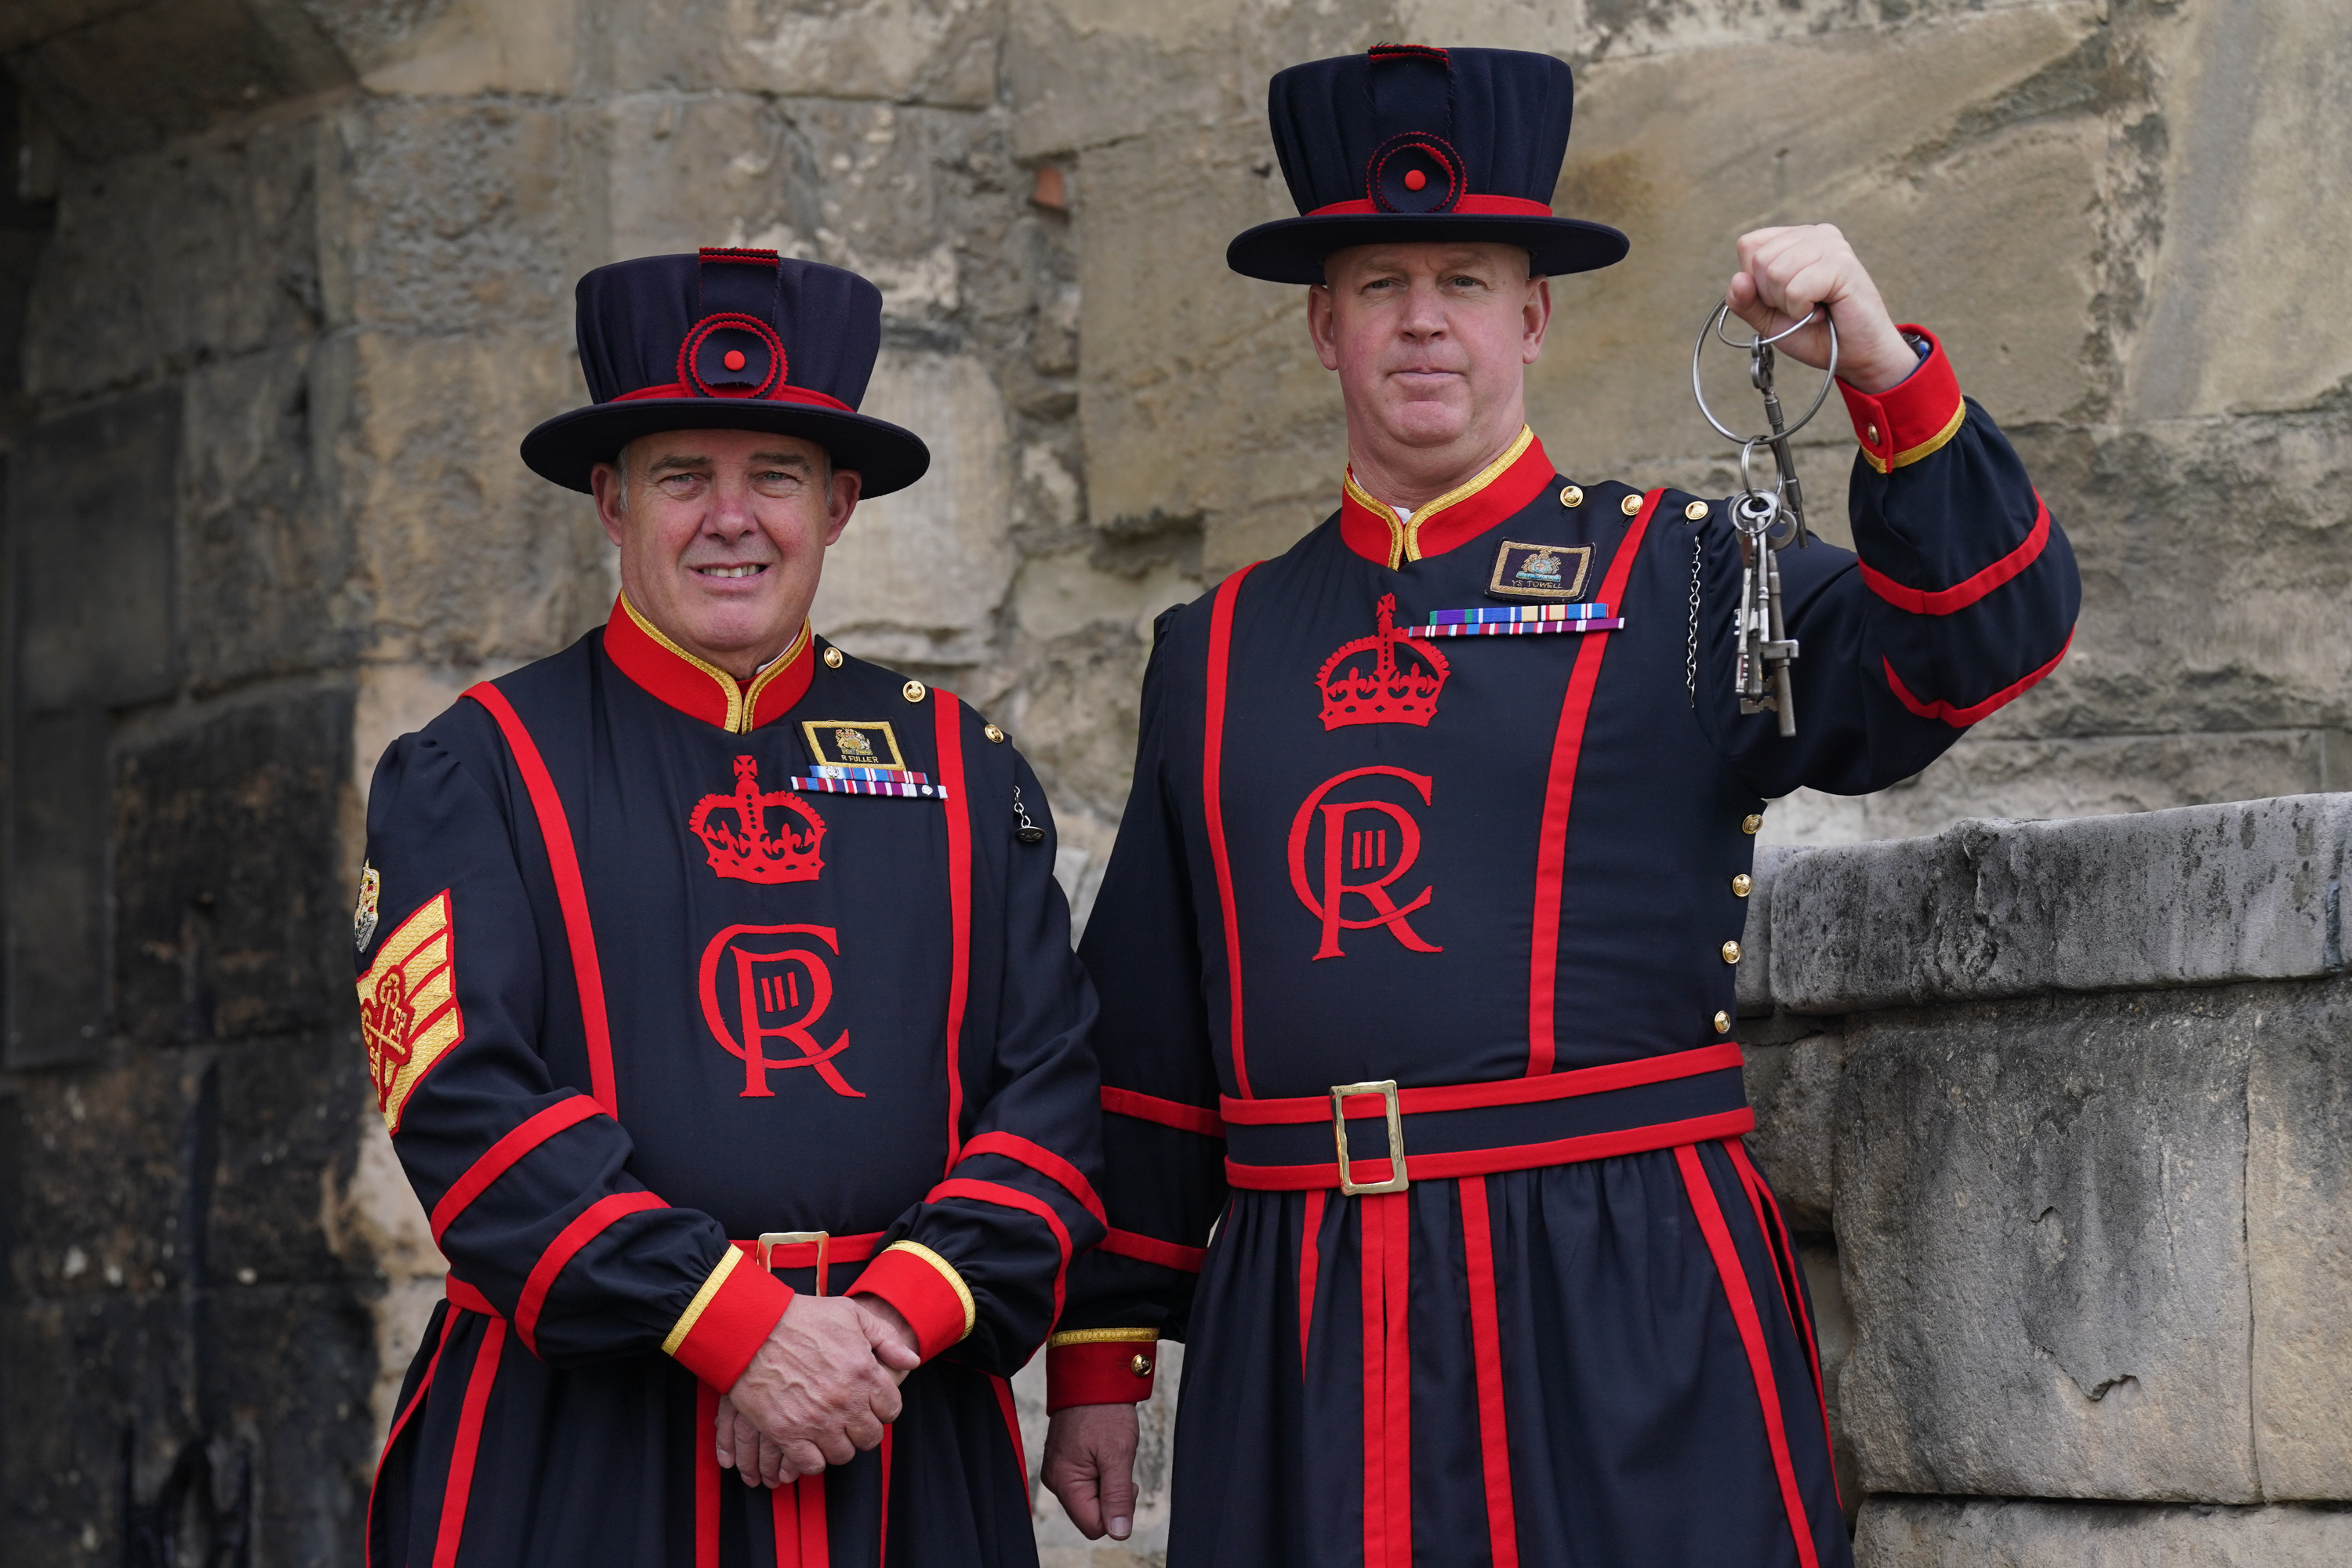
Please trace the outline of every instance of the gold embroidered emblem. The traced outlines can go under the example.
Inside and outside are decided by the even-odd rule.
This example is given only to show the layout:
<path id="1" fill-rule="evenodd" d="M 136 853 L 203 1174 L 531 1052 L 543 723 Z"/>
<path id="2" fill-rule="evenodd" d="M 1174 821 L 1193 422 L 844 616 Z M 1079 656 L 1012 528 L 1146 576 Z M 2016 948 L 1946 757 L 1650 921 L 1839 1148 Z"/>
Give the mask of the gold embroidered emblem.
<path id="1" fill-rule="evenodd" d="M 455 992 L 451 894 L 446 889 L 411 915 L 383 943 L 373 963 L 356 982 L 362 1032 L 378 1103 L 389 1131 L 397 1133 L 404 1102 L 425 1073 L 463 1038 L 463 1024 Z"/>
<path id="2" fill-rule="evenodd" d="M 1580 597 L 1584 590 L 1593 547 L 1534 544 L 1506 541 L 1501 544 L 1487 592 L 1495 596 L 1568 601 Z"/>
<path id="3" fill-rule="evenodd" d="M 379 923 L 380 871 L 363 860 L 358 893 L 353 914 L 353 936 L 355 946 L 361 952 L 365 951 Z"/>
<path id="4" fill-rule="evenodd" d="M 801 725 L 812 756 L 819 765 L 902 768 L 906 766 L 889 721 L 808 721 Z"/>

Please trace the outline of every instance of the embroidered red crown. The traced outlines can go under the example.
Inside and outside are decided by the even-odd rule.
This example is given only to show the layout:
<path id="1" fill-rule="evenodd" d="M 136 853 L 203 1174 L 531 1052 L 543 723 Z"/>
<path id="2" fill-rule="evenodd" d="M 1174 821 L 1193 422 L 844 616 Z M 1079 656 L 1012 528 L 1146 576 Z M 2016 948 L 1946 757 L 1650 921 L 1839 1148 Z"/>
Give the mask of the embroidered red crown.
<path id="1" fill-rule="evenodd" d="M 1395 597 L 1387 594 L 1377 602 L 1377 634 L 1347 643 L 1329 656 L 1316 678 L 1323 694 L 1321 717 L 1326 731 L 1348 725 L 1387 723 L 1429 724 L 1450 671 L 1443 653 L 1403 637 L 1394 627 Z M 1396 656 L 1401 647 L 1415 662 L 1401 665 Z M 1360 655 L 1373 654 L 1370 674 L 1366 674 Z"/>
<path id="2" fill-rule="evenodd" d="M 688 828 L 705 844 L 709 865 L 719 877 L 765 884 L 816 879 L 824 864 L 817 850 L 825 827 L 818 813 L 789 790 L 760 792 L 755 758 L 743 754 L 734 759 L 736 787 L 732 795 L 714 794 L 701 797 L 689 818 Z M 802 819 L 806 831 L 796 831 L 788 816 L 779 825 L 782 833 L 771 834 L 768 813 L 779 808 Z"/>

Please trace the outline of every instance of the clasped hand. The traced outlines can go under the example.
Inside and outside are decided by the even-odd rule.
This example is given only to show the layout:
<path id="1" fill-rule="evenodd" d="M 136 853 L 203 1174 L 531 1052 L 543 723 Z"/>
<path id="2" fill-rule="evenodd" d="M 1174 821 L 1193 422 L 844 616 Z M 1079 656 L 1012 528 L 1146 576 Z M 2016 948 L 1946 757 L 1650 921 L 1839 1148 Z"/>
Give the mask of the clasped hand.
<path id="1" fill-rule="evenodd" d="M 803 1294 L 794 1297 L 738 1382 L 719 1401 L 715 1433 L 719 1466 L 738 1470 L 747 1485 L 775 1487 L 852 1459 L 857 1452 L 874 1448 L 902 1406 L 898 1384 L 921 1363 L 914 1333 L 896 1310 L 876 1297 L 819 1298 Z"/>

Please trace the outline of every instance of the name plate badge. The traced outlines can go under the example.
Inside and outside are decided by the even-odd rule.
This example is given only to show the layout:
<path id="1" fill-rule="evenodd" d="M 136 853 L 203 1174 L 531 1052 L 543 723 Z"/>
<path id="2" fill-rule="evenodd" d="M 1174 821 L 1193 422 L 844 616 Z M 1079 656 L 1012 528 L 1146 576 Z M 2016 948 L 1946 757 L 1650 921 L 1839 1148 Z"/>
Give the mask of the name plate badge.
<path id="1" fill-rule="evenodd" d="M 1487 592 L 1494 596 L 1569 601 L 1580 597 L 1584 590 L 1592 555 L 1591 545 L 1535 544 L 1506 541 L 1500 546 Z"/>

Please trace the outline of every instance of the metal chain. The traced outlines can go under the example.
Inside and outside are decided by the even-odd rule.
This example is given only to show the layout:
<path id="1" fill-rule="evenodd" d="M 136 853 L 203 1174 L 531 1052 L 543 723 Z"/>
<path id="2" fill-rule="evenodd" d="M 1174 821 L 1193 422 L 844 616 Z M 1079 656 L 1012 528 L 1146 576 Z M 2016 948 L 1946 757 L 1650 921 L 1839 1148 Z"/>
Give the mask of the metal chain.
<path id="1" fill-rule="evenodd" d="M 1686 687 L 1690 705 L 1695 709 L 1698 634 L 1701 613 L 1701 584 L 1704 547 L 1704 528 L 1694 531 L 1694 551 L 1688 608 L 1688 627 L 1685 667 Z"/>

